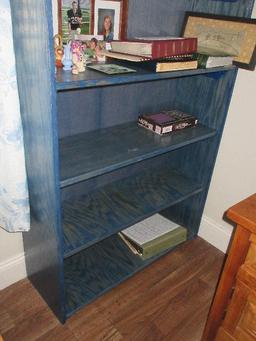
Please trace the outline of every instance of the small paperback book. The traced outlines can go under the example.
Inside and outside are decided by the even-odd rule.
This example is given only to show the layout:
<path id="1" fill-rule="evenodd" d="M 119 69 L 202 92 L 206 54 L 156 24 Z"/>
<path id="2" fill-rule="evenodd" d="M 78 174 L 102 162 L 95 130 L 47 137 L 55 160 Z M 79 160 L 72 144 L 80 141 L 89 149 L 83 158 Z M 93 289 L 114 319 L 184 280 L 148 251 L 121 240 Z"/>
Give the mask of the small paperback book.
<path id="1" fill-rule="evenodd" d="M 160 135 L 167 134 L 174 131 L 183 129 L 195 126 L 198 122 L 197 118 L 187 113 L 182 112 L 178 110 L 171 110 L 169 111 L 160 111 L 162 112 L 146 115 L 140 115 L 138 118 L 138 124 L 143 127 L 152 131 Z"/>

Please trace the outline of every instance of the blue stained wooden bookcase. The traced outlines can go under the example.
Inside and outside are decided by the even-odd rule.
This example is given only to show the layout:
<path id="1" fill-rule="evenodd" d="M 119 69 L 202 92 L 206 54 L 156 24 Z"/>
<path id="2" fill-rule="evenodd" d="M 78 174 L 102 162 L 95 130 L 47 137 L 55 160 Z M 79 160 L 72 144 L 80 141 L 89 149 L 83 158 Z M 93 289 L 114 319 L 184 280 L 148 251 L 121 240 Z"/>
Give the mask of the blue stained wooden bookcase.
<path id="1" fill-rule="evenodd" d="M 145 261 L 137 259 L 116 236 L 119 231 L 157 212 L 187 228 L 189 239 L 194 238 L 197 234 L 223 129 L 237 73 L 236 67 L 172 72 L 160 74 L 143 71 L 138 66 L 136 74 L 109 76 L 88 70 L 78 76 L 73 76 L 68 72 L 59 71 L 55 74 L 52 38 L 52 11 L 51 0 L 11 0 L 14 39 L 18 82 L 25 143 L 25 150 L 31 208 L 31 231 L 23 234 L 28 277 L 62 323 L 77 310 L 112 288 L 161 256 Z M 245 17 L 250 17 L 254 0 L 129 0 L 128 27 L 128 37 L 151 35 L 179 35 L 186 10 Z M 137 115 L 168 108 L 175 108 L 196 114 L 200 123 L 197 127 L 181 131 L 163 138 L 136 126 Z"/>

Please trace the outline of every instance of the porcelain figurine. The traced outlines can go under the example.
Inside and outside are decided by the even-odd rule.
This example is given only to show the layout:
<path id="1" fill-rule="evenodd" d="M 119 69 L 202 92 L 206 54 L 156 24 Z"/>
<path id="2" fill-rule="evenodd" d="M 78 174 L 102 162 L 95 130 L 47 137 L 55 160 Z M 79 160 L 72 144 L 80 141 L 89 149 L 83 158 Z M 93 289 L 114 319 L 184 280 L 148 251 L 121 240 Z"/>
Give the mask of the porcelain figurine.
<path id="1" fill-rule="evenodd" d="M 63 70 L 68 71 L 72 70 L 72 57 L 71 46 L 71 42 L 68 43 L 68 44 L 64 46 L 64 54 L 62 59 L 62 63 L 64 67 L 63 66 Z"/>
<path id="2" fill-rule="evenodd" d="M 84 51 L 84 47 L 81 41 L 79 41 L 75 40 L 71 42 L 72 60 L 73 64 L 72 71 L 73 74 L 77 74 L 85 71 L 85 62 Z"/>
<path id="3" fill-rule="evenodd" d="M 63 66 L 62 64 L 63 52 L 63 48 L 62 39 L 61 35 L 57 34 L 56 34 L 53 39 L 54 41 L 55 60 L 55 64 L 57 68 L 61 68 Z"/>

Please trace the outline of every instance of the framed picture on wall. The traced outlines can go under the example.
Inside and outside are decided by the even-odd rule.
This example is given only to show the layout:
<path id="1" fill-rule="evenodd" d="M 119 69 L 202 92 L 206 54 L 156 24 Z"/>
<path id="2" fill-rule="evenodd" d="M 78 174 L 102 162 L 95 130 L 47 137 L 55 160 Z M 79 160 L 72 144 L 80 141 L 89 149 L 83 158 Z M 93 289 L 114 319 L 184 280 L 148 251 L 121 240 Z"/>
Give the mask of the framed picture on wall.
<path id="1" fill-rule="evenodd" d="M 226 16 L 222 16 L 203 13 L 187 12 L 186 15 L 182 35 L 185 37 L 198 37 L 198 51 L 202 53 L 205 51 L 221 52 L 234 57 L 233 65 L 250 70 L 255 70 L 256 54 L 256 19 L 245 18 Z"/>

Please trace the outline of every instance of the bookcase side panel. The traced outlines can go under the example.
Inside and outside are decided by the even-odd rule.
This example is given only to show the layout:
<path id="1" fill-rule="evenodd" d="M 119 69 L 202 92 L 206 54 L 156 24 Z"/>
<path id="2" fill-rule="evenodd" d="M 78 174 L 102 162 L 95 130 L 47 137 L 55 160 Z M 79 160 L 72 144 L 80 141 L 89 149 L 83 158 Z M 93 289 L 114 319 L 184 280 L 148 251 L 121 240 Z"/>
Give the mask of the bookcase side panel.
<path id="1" fill-rule="evenodd" d="M 64 302 L 62 244 L 62 236 L 60 224 L 60 208 L 58 150 L 56 111 L 56 94 L 55 89 L 52 38 L 52 9 L 50 0 L 43 1 L 25 0 L 12 0 L 11 5 L 17 76 L 24 137 L 26 164 L 28 179 L 31 213 L 31 230 L 23 235 L 27 272 L 30 279 L 34 285 L 61 321 L 65 320 Z"/>
<path id="2" fill-rule="evenodd" d="M 175 164 L 178 169 L 198 182 L 203 184 L 205 190 L 201 193 L 190 203 L 186 201 L 164 211 L 163 215 L 180 223 L 185 226 L 189 225 L 190 231 L 194 231 L 191 236 L 197 234 L 199 227 L 212 175 L 225 122 L 227 115 L 230 102 L 237 73 L 237 69 L 224 74 L 218 79 L 209 79 L 205 76 L 198 78 L 197 82 L 202 84 L 195 87 L 191 78 L 186 84 L 181 84 L 177 88 L 177 98 L 180 103 L 183 103 L 184 110 L 188 107 L 199 116 L 199 120 L 211 127 L 216 129 L 216 136 L 210 141 L 205 141 L 193 146 L 189 146 L 180 153 L 176 150 L 172 155 L 171 163 Z M 191 98 L 193 98 L 193 103 L 189 103 L 186 99 L 186 93 L 190 93 Z M 197 89 L 202 89 L 201 93 L 197 94 Z"/>

